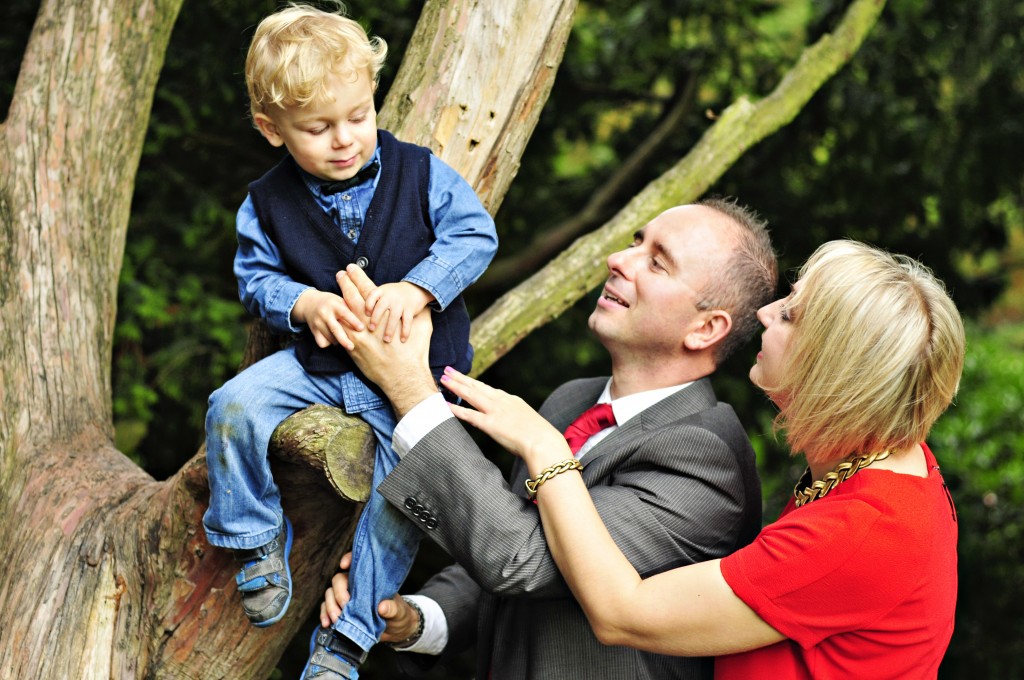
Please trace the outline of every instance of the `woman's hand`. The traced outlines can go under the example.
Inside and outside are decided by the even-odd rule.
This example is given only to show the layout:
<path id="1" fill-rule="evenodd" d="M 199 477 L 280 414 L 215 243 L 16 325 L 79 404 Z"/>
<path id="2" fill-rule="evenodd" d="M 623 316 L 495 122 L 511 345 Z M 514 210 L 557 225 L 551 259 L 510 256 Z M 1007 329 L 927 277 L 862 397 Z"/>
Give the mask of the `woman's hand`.
<path id="1" fill-rule="evenodd" d="M 441 378 L 441 384 L 474 408 L 468 408 L 453 404 L 450 409 L 459 419 L 481 430 L 513 454 L 524 459 L 532 471 L 535 466 L 543 467 L 573 457 L 564 437 L 522 399 L 467 376 L 449 367 Z"/>

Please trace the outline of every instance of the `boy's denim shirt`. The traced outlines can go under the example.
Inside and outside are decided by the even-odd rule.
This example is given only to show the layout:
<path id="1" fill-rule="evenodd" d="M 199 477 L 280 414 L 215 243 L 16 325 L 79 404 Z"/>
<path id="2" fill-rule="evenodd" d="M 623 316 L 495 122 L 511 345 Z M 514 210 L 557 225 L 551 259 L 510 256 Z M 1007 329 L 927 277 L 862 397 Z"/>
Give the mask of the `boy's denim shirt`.
<path id="1" fill-rule="evenodd" d="M 497 237 L 494 223 L 467 182 L 448 165 L 431 154 L 428 205 L 436 240 L 431 246 L 429 257 L 417 264 L 403 279 L 430 292 L 436 301 L 430 305 L 440 311 L 482 275 L 497 250 Z M 251 198 L 247 196 L 237 214 L 237 234 L 239 245 L 234 264 L 241 302 L 250 313 L 265 320 L 272 331 L 284 334 L 302 331 L 291 323 L 291 312 L 299 296 L 310 287 L 292 280 L 286 271 L 278 249 L 259 224 Z M 380 173 L 371 181 L 333 195 L 324 195 L 320 190 L 321 180 L 304 173 L 306 183 L 315 199 L 339 227 L 339 236 L 357 241 L 361 225 L 380 179 Z M 347 412 L 352 414 L 386 405 L 384 400 L 353 373 L 343 374 L 343 398 Z M 383 163 L 378 144 L 373 160 Z"/>

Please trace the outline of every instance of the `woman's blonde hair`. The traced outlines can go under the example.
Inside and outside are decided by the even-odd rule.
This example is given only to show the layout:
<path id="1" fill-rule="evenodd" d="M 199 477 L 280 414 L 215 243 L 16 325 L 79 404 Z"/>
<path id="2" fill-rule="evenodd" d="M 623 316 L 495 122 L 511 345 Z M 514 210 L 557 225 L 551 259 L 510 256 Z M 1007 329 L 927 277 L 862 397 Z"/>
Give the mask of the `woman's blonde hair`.
<path id="1" fill-rule="evenodd" d="M 310 103 L 324 101 L 328 98 L 327 87 L 331 75 L 367 69 L 375 88 L 387 53 L 387 44 L 379 37 L 369 38 L 364 29 L 355 21 L 343 15 L 344 6 L 338 3 L 338 11 L 332 13 L 303 4 L 293 4 L 263 19 L 255 31 L 246 59 L 245 74 L 252 115 L 267 113 L 269 107 L 300 107 Z"/>
<path id="2" fill-rule="evenodd" d="M 956 394 L 963 365 L 966 341 L 962 319 L 940 280 L 919 262 L 853 241 L 832 241 L 818 248 L 799 272 L 800 284 L 786 304 L 794 325 L 780 384 L 770 390 L 786 395 L 777 421 L 794 452 L 804 452 L 810 462 L 825 463 L 859 453 L 905 448 L 922 441 Z"/>

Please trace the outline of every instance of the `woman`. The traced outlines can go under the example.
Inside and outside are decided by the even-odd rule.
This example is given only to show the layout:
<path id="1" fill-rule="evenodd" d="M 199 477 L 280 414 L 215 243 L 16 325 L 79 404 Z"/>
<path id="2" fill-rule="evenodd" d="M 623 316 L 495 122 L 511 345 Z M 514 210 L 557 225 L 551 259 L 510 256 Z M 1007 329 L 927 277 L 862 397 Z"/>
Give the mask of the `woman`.
<path id="1" fill-rule="evenodd" d="M 765 527 L 752 544 L 723 559 L 682 567 L 642 580 L 605 530 L 576 468 L 558 463 L 573 460 L 563 437 L 519 399 L 454 372 L 442 379 L 445 385 L 477 410 L 453 406 L 456 416 L 486 432 L 526 462 L 552 554 L 598 635 L 605 644 L 624 645 L 667 654 L 716 656 L 716 678 L 934 678 L 952 632 L 956 593 L 956 514 L 933 455 L 923 440 L 956 393 L 966 344 L 962 321 L 940 282 L 921 264 L 851 241 L 833 241 L 819 248 L 803 267 L 790 295 L 759 310 L 763 345 L 749 376 L 778 407 L 777 426 L 783 427 L 792 450 L 805 456 L 809 469 L 778 521 Z"/>

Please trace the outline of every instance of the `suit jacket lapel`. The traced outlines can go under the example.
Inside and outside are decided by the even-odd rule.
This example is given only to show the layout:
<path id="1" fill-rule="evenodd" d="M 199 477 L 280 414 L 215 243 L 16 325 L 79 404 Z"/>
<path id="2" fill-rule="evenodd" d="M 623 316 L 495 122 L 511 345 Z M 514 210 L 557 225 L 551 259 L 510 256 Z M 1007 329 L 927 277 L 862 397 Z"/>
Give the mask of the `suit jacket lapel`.
<path id="1" fill-rule="evenodd" d="M 572 390 L 562 395 L 557 404 L 546 404 L 542 414 L 555 428 L 562 432 L 581 414 L 596 403 L 608 382 L 608 377 L 600 377 L 581 380 L 574 384 Z"/>
<path id="2" fill-rule="evenodd" d="M 649 432 L 670 423 L 712 407 L 717 403 L 709 378 L 702 378 L 685 388 L 647 408 L 602 440 L 585 454 L 583 458 L 584 467 L 597 458 L 618 450 L 626 450 L 622 443 L 642 436 L 644 432 Z"/>
<path id="3" fill-rule="evenodd" d="M 613 432 L 586 453 L 582 460 L 584 467 L 583 476 L 588 485 L 615 464 L 620 455 L 614 455 L 597 465 L 596 461 L 610 453 L 623 455 L 633 448 L 628 442 L 669 423 L 713 407 L 717 402 L 709 378 L 703 378 L 646 409 Z M 563 396 L 561 403 L 546 408 L 544 415 L 555 428 L 562 431 L 585 410 L 596 403 L 607 383 L 607 378 L 582 380 L 577 390 Z M 527 496 L 522 484 L 527 477 L 527 471 L 521 460 L 517 460 L 509 482 L 521 495 Z"/>

